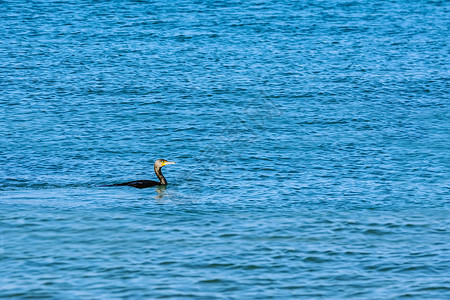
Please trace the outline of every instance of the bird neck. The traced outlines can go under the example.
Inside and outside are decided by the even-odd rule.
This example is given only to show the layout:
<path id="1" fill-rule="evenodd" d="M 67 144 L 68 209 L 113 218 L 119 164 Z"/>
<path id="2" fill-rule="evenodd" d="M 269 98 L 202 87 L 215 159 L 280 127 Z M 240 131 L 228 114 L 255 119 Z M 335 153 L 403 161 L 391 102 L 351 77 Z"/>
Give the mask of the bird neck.
<path id="1" fill-rule="evenodd" d="M 162 186 L 163 185 L 167 185 L 167 182 L 161 171 L 161 167 L 154 166 L 154 169 L 155 173 L 159 180 Z"/>

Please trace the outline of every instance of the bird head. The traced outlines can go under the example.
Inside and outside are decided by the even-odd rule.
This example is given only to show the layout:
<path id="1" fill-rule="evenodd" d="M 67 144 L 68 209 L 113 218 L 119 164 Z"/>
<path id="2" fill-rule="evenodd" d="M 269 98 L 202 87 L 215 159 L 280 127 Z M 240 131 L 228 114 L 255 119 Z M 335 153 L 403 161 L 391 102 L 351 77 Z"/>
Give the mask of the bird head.
<path id="1" fill-rule="evenodd" d="M 166 165 L 173 164 L 174 164 L 176 163 L 172 161 L 168 161 L 163 159 L 158 159 L 157 161 L 156 159 L 154 166 L 160 168 Z"/>

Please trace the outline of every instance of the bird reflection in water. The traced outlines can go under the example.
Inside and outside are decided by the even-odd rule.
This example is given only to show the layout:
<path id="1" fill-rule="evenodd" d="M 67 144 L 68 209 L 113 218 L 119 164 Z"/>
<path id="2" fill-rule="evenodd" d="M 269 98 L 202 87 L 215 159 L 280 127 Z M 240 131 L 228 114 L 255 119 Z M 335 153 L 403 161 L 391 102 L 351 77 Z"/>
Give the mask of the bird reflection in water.
<path id="1" fill-rule="evenodd" d="M 170 195 L 167 193 L 166 186 L 161 185 L 163 186 L 160 186 L 156 187 L 156 189 L 157 195 L 153 198 L 156 200 L 163 200 L 163 199 L 168 197 Z"/>

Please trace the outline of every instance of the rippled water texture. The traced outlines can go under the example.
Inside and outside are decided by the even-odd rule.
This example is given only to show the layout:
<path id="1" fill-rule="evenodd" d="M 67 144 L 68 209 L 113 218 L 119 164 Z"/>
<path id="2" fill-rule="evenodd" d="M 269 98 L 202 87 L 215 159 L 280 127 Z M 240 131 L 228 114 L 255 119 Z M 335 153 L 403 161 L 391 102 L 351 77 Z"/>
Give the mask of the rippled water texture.
<path id="1" fill-rule="evenodd" d="M 188 1 L 155 1 L 0 1 L 0 217 L 1 223 L 0 298 L 31 299 L 156 299 L 450 299 L 450 174 L 449 44 L 450 2 L 446 1 Z M 103 185 L 139 179 L 155 179 L 152 164 L 159 157 L 177 162 L 163 168 L 169 186 L 138 190 L 130 187 L 107 187 Z"/>

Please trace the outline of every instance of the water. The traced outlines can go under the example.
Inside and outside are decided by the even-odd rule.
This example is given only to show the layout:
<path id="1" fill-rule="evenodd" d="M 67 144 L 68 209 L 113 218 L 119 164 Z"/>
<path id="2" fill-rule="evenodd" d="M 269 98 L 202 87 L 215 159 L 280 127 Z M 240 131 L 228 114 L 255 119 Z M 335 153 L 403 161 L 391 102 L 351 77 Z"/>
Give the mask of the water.
<path id="1" fill-rule="evenodd" d="M 448 1 L 332 1 L 195 1 L 77 1 L 4 1 L 0 3 L 0 140 L 1 298 L 30 299 L 301 299 L 448 299 L 450 295 L 450 223 L 450 124 L 448 67 L 450 6 Z M 178 163 L 162 169 L 170 185 L 140 190 L 128 187 L 104 187 L 100 185 L 139 179 L 155 179 L 151 163 L 161 157 Z"/>

